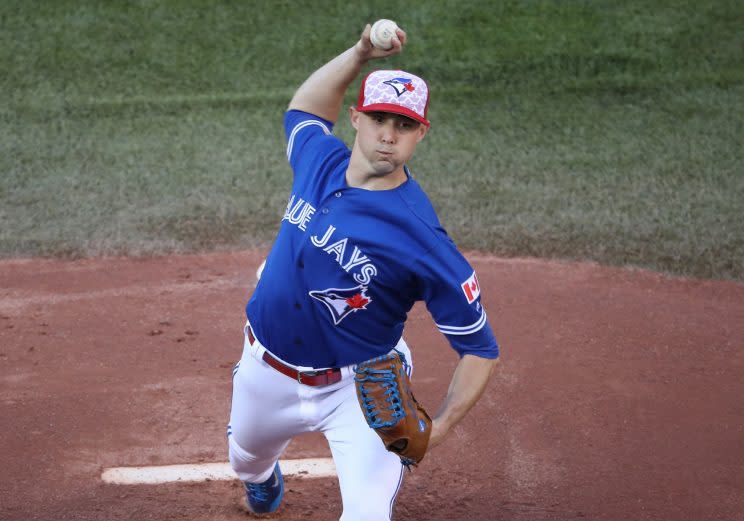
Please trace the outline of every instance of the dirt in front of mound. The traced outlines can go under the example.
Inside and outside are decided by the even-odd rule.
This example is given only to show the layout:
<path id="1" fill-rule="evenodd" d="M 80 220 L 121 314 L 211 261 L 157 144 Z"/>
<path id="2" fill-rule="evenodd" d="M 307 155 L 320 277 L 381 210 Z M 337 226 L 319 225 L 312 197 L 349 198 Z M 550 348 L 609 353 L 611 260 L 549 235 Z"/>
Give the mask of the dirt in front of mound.
<path id="1" fill-rule="evenodd" d="M 502 347 L 502 362 L 482 399 L 444 443 L 432 450 L 420 466 L 407 475 L 395 509 L 397 520 L 683 520 L 744 519 L 744 496 L 744 284 L 676 279 L 647 272 L 568 263 L 501 259 L 474 253 L 467 255 L 477 270 L 489 318 Z M 104 484 L 100 478 L 104 468 L 227 461 L 225 431 L 229 409 L 231 368 L 241 354 L 245 303 L 255 283 L 254 273 L 265 251 L 145 258 L 70 261 L 14 260 L 0 262 L 0 416 L 2 423 L 0 518 L 6 520 L 54 519 L 113 520 L 246 520 L 239 481 L 126 486 Z M 423 307 L 415 306 L 404 333 L 415 354 L 415 392 L 429 410 L 438 409 L 457 359 Z M 284 505 L 276 520 L 337 520 L 342 509 L 336 480 L 288 476 Z M 328 457 L 329 451 L 320 435 L 299 436 L 288 449 L 285 458 Z"/>

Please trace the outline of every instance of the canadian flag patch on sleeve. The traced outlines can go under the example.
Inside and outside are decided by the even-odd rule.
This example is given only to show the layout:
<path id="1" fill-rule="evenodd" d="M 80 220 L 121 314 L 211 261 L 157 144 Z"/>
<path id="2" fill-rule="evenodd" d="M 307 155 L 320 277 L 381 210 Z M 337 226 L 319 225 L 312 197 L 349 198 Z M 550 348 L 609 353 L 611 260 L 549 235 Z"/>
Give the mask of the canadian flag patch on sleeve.
<path id="1" fill-rule="evenodd" d="M 475 271 L 466 281 L 465 281 L 460 285 L 466 297 L 469 304 L 474 302 L 480 295 L 480 289 Z"/>

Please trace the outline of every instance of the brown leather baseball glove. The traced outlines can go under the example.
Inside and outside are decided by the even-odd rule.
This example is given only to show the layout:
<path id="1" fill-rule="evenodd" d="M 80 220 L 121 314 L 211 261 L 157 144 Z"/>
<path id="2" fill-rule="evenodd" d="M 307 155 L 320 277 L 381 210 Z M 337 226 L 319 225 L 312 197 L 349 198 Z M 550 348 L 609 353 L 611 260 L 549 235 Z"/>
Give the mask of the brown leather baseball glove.
<path id="1" fill-rule="evenodd" d="M 426 411 L 416 400 L 412 392 L 405 357 L 401 352 L 395 352 L 360 363 L 355 369 L 355 382 L 358 400 L 368 424 L 380 437 L 388 450 L 398 455 L 405 466 L 415 465 L 422 460 L 427 449 L 431 432 L 432 422 Z"/>

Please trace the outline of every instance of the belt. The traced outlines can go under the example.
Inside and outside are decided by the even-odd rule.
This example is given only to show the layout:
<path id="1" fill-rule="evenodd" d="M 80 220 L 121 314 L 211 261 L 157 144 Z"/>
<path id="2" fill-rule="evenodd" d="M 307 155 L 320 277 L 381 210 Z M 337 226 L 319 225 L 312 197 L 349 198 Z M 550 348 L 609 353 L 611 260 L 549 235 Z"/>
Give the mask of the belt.
<path id="1" fill-rule="evenodd" d="M 279 372 L 297 381 L 298 383 L 310 386 L 323 386 L 332 384 L 341 380 L 341 370 L 338 368 L 333 368 L 316 371 L 299 371 L 271 355 L 267 349 L 263 354 L 262 359 L 270 366 Z M 248 339 L 251 345 L 255 342 L 255 338 L 250 327 L 248 327 Z"/>

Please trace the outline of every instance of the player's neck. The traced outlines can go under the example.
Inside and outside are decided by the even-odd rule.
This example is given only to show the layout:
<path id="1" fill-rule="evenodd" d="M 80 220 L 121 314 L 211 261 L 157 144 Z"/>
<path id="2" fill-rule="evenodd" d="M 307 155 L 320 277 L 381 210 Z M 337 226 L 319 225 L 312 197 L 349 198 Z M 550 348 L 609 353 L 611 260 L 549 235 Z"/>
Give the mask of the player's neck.
<path id="1" fill-rule="evenodd" d="M 352 187 L 368 190 L 378 191 L 381 190 L 390 190 L 398 187 L 406 181 L 407 177 L 402 167 L 398 170 L 389 174 L 381 175 L 377 174 L 357 175 L 352 174 L 348 169 L 346 175 L 347 184 Z"/>
<path id="2" fill-rule="evenodd" d="M 353 153 L 346 174 L 346 182 L 351 187 L 374 191 L 395 189 L 408 180 L 403 164 L 388 174 L 376 171 L 372 166 L 365 161 L 355 161 L 355 157 Z"/>

